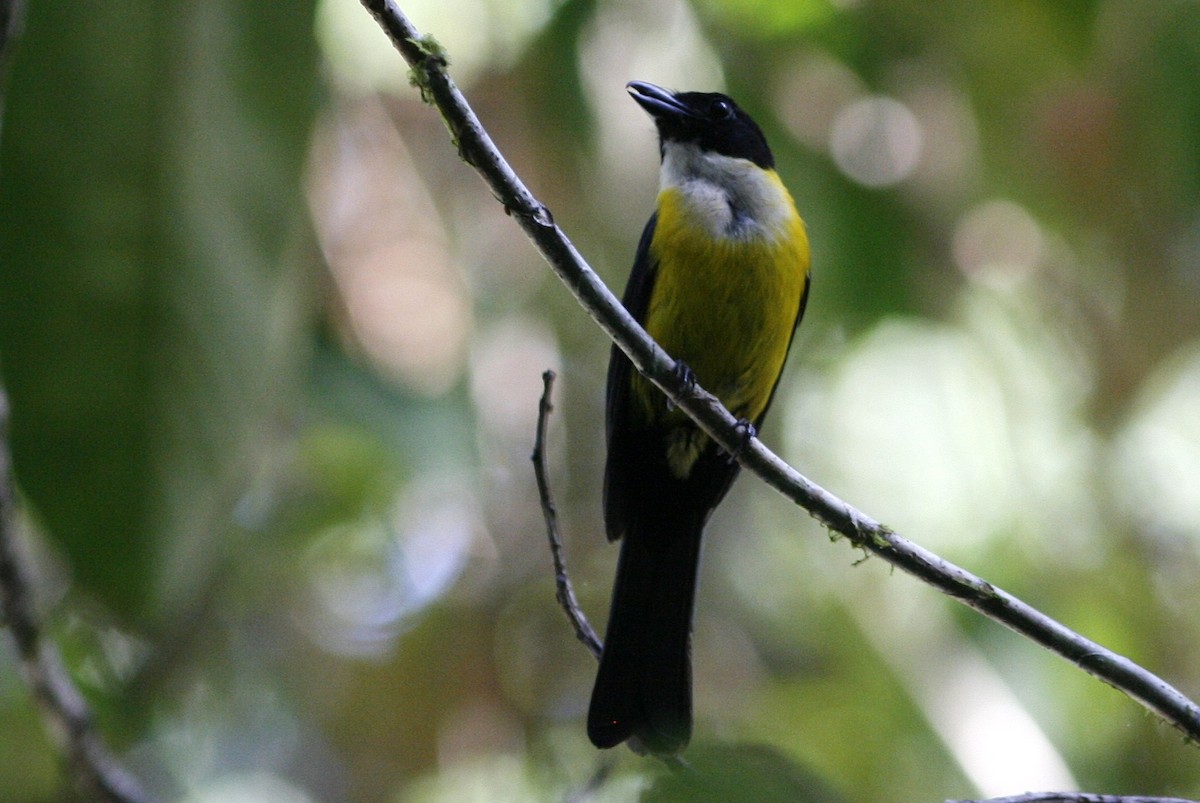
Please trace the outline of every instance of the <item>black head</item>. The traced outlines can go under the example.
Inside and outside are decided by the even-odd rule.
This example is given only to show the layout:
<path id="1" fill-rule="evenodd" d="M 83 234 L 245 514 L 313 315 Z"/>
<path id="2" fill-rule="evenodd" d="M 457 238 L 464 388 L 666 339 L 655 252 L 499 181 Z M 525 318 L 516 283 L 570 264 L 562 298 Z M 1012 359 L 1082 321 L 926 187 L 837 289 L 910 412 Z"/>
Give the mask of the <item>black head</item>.
<path id="1" fill-rule="evenodd" d="M 748 159 L 764 169 L 774 168 L 774 158 L 758 125 L 730 97 L 717 93 L 686 92 L 675 93 L 645 82 L 633 81 L 626 86 L 634 100 L 654 118 L 661 142 L 695 143 L 703 149 L 728 156 Z"/>

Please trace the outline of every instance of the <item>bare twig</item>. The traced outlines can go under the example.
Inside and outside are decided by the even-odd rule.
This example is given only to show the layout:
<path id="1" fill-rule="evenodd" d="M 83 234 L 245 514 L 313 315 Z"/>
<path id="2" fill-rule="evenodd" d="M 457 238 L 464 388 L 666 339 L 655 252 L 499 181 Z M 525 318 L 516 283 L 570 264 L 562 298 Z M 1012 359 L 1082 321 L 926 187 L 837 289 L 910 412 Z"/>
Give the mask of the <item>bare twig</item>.
<path id="1" fill-rule="evenodd" d="M 648 336 L 588 266 L 542 204 L 525 187 L 492 142 L 476 116 L 447 73 L 447 59 L 433 39 L 421 36 L 393 0 L 360 0 L 382 26 L 412 69 L 412 80 L 441 113 L 463 158 L 477 169 L 496 197 L 533 241 L 540 253 L 590 314 L 644 374 L 730 454 L 737 454 L 740 463 L 805 509 L 822 524 L 897 567 L 1063 657 L 1095 677 L 1130 696 L 1195 741 L 1200 741 L 1200 708 L 1179 691 L 1143 667 L 1087 639 L 997 587 L 913 543 L 801 475 L 754 438 L 747 444 L 735 418 L 710 394 L 697 386 L 687 387 L 673 360 Z"/>
<path id="2" fill-rule="evenodd" d="M 534 451 L 531 456 L 534 466 L 540 501 L 546 525 L 556 577 L 556 598 L 574 629 L 577 637 L 589 650 L 597 660 L 601 657 L 603 644 L 583 612 L 574 593 L 565 562 L 564 551 L 557 521 L 557 514 L 553 500 L 545 458 L 546 446 L 546 432 L 549 416 L 553 409 L 551 398 L 555 374 L 552 370 L 543 371 L 544 390 L 539 402 Z M 690 767 L 679 755 L 653 755 L 672 770 L 678 772 L 690 771 Z M 629 739 L 626 743 L 630 750 L 639 755 L 652 755 L 636 736 Z"/>
<path id="3" fill-rule="evenodd" d="M 23 22 L 24 6 L 24 0 L 0 0 L 0 132 L 3 128 L 5 91 L 8 60 L 14 48 L 15 43 L 19 36 Z"/>
<path id="4" fill-rule="evenodd" d="M 24 679 L 32 691 L 47 728 L 63 747 L 71 773 L 78 788 L 91 799 L 129 803 L 142 803 L 151 799 L 142 790 L 138 781 L 118 763 L 93 727 L 89 708 L 81 694 L 73 684 L 54 644 L 43 637 L 35 614 L 30 584 L 24 571 L 15 535 L 15 500 L 7 442 L 8 408 L 6 396 L 0 388 L 0 613 L 14 641 Z"/>
<path id="5" fill-rule="evenodd" d="M 8 58 L 20 34 L 23 21 L 24 7 L 24 0 L 0 0 L 0 76 L 2 74 Z"/>
<path id="6" fill-rule="evenodd" d="M 6 627 L 13 641 L 25 681 L 32 691 L 47 728 L 63 747 L 70 772 L 79 791 L 91 799 L 128 803 L 140 803 L 150 800 L 134 777 L 119 765 L 92 726 L 91 715 L 85 700 L 72 682 L 55 645 L 43 638 L 37 619 L 31 589 L 16 539 L 16 496 L 8 444 L 9 407 L 6 393 L 0 386 L 0 627 Z M 0 129 L 3 121 L 4 88 L 8 62 L 21 26 L 24 4 L 22 0 L 0 0 Z"/>
<path id="7" fill-rule="evenodd" d="M 602 643 L 583 612 L 577 600 L 567 570 L 563 553 L 563 546 L 557 523 L 557 515 L 550 488 L 545 458 L 546 448 L 546 432 L 549 415 L 554 409 L 550 400 L 556 373 L 548 369 L 543 374 L 544 391 L 540 399 L 534 449 L 532 459 L 555 570 L 556 597 L 575 630 L 577 637 L 597 659 L 601 656 Z"/>
<path id="8" fill-rule="evenodd" d="M 959 800 L 949 800 L 945 803 L 1198 803 L 1193 800 L 1169 797 L 1121 796 L 1085 793 L 1039 792 L 982 800 L 967 799 Z"/>

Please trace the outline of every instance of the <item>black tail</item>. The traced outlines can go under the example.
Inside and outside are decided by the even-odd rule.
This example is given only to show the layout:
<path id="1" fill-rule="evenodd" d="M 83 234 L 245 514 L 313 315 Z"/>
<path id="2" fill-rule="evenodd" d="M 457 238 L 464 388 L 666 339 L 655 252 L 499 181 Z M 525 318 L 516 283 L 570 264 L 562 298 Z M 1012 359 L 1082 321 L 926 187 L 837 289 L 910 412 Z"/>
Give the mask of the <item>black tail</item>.
<path id="1" fill-rule="evenodd" d="M 690 647 L 692 618 L 704 517 L 684 516 L 685 521 L 655 521 L 652 528 L 643 524 L 631 528 L 623 537 L 604 648 L 590 704 L 587 735 L 598 748 L 612 747 L 635 735 L 650 752 L 673 755 L 686 746 L 691 734 L 692 716 Z"/>

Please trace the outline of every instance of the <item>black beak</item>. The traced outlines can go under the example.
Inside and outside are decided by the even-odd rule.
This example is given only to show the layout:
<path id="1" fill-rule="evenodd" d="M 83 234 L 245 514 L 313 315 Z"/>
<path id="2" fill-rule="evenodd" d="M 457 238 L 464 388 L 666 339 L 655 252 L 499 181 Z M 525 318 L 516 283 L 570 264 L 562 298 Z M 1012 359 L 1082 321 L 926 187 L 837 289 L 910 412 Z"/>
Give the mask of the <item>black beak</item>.
<path id="1" fill-rule="evenodd" d="M 627 84 L 627 90 L 635 101 L 655 119 L 677 119 L 683 117 L 690 118 L 695 116 L 686 106 L 678 101 L 673 93 L 661 87 L 646 82 L 632 81 Z"/>

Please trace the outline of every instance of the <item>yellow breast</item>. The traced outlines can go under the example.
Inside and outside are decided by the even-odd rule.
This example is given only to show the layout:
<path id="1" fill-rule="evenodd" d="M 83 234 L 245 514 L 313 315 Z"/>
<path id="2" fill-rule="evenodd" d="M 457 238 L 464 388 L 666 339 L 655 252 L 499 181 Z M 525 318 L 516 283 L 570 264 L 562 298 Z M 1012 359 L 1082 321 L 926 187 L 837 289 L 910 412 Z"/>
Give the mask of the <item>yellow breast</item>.
<path id="1" fill-rule="evenodd" d="M 650 255 L 659 268 L 645 319 L 646 330 L 673 356 L 690 366 L 701 386 L 714 393 L 736 417 L 754 421 L 763 414 L 785 359 L 808 276 L 809 248 L 804 225 L 775 171 L 760 171 L 769 216 L 760 210 L 749 219 L 738 220 L 738 212 L 714 208 L 710 194 L 687 186 L 666 186 L 659 195 L 657 226 L 650 247 Z M 677 411 L 670 414 L 660 393 L 639 376 L 634 378 L 634 389 L 644 413 L 653 420 L 683 416 Z M 684 473 L 704 445 L 694 434 L 680 434 L 679 473 Z"/>

